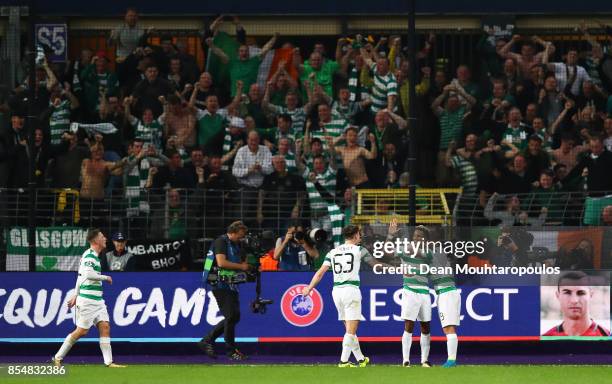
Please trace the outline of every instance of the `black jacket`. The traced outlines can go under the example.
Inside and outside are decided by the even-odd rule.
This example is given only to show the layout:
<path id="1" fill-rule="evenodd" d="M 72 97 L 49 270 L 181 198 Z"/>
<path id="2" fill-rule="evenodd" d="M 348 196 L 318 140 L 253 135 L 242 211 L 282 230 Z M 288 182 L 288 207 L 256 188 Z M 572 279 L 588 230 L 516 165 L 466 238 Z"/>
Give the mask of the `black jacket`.
<path id="1" fill-rule="evenodd" d="M 588 169 L 587 184 L 588 191 L 612 191 L 612 152 L 606 150 L 596 159 L 591 158 L 591 152 L 587 152 L 584 156 L 566 177 L 563 181 L 564 183 L 577 177 L 580 175 L 585 167 Z"/>
<path id="2" fill-rule="evenodd" d="M 1 172 L 6 174 L 0 176 L 0 181 L 4 181 L 9 188 L 22 188 L 27 187 L 29 170 L 29 160 L 28 151 L 26 147 L 20 144 L 20 140 L 27 140 L 28 136 L 28 132 L 24 129 L 18 132 L 11 128 L 7 128 L 4 132 L 0 133 L 0 156 Z"/>

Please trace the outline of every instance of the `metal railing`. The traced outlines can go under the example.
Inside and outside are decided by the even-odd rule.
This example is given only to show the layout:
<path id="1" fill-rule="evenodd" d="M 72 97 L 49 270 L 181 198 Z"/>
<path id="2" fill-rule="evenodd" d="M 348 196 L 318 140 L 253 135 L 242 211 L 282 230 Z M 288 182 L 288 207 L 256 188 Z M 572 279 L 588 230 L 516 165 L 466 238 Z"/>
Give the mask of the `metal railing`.
<path id="1" fill-rule="evenodd" d="M 353 221 L 357 223 L 365 223 L 377 220 L 387 221 L 394 217 L 401 223 L 406 223 L 409 219 L 408 207 L 409 203 L 409 189 L 356 189 L 356 208 Z M 454 202 L 457 195 L 461 193 L 461 188 L 450 188 L 428 189 L 416 189 L 416 222 L 422 224 L 450 224 Z"/>
<path id="2" fill-rule="evenodd" d="M 600 191 L 596 192 L 535 192 L 522 194 L 500 195 L 491 197 L 475 195 L 458 195 L 453 214 L 453 224 L 459 226 L 485 226 L 501 224 L 507 225 L 550 226 L 574 226 L 597 225 L 601 224 L 601 215 L 603 207 L 612 204 L 612 191 Z"/>
<path id="3" fill-rule="evenodd" d="M 259 191 L 247 190 L 177 189 L 180 198 L 172 201 L 169 195 L 171 189 L 142 189 L 138 195 L 130 198 L 121 192 L 112 193 L 100 201 L 81 197 L 78 190 L 70 189 L 36 189 L 36 214 L 37 226 L 65 226 L 98 227 L 109 232 L 120 230 L 141 238 L 152 237 L 168 237 L 173 227 L 183 226 L 190 237 L 209 236 L 222 232 L 231 221 L 241 219 L 250 224 L 253 229 L 264 228 L 277 231 L 285 228 L 293 209 L 299 200 L 302 207 L 295 219 L 306 220 L 310 218 L 307 207 L 302 204 L 307 197 L 301 193 L 266 192 L 262 194 L 262 200 L 258 208 Z M 25 189 L 0 189 L 0 222 L 5 226 L 26 226 L 29 206 Z M 258 216 L 258 210 L 263 214 Z"/>

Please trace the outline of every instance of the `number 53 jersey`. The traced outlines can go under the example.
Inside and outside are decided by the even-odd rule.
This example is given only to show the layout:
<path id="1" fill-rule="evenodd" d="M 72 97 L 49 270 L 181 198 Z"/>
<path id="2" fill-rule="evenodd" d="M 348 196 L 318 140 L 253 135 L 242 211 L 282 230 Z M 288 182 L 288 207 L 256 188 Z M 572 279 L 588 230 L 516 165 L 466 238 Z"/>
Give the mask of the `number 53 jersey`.
<path id="1" fill-rule="evenodd" d="M 359 271 L 360 271 L 361 261 L 370 262 L 373 257 L 366 249 L 358 245 L 348 244 L 343 244 L 330 251 L 325 258 L 323 264 L 329 266 L 333 272 L 334 287 L 350 285 L 359 287 L 360 283 Z"/>

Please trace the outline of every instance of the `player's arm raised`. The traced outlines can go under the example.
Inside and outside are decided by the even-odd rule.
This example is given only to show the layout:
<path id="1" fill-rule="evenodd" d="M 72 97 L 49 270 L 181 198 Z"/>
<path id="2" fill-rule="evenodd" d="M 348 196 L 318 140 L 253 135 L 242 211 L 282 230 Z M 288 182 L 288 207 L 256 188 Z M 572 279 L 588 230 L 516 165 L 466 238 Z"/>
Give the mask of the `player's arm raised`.
<path id="1" fill-rule="evenodd" d="M 309 295 L 309 294 L 316 286 L 320 282 L 324 275 L 328 270 L 329 269 L 329 265 L 323 264 L 315 274 L 312 279 L 308 287 L 304 288 L 302 291 L 302 295 L 305 296 Z"/>

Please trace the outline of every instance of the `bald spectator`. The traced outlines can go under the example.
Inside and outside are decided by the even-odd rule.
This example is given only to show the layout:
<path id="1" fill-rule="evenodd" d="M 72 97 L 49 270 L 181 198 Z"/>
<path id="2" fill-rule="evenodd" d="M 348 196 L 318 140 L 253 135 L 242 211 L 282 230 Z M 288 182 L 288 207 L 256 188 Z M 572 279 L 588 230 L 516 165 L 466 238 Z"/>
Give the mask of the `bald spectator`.
<path id="1" fill-rule="evenodd" d="M 452 84 L 458 93 L 459 99 L 462 105 L 473 106 L 478 103 L 481 97 L 481 92 L 480 88 L 472 79 L 472 73 L 468 66 L 464 65 L 460 65 L 456 71 L 456 78 L 451 81 Z"/>
<path id="2" fill-rule="evenodd" d="M 263 94 L 261 87 L 255 83 L 250 85 L 246 98 L 241 98 L 239 108 L 240 116 L 251 116 L 255 121 L 256 127 L 261 128 L 269 126 L 268 120 L 265 114 L 262 106 Z"/>
<path id="3" fill-rule="evenodd" d="M 387 109 L 390 111 L 396 111 L 398 95 L 397 87 L 398 87 L 396 76 L 389 70 L 390 64 L 388 58 L 384 57 L 379 57 L 374 60 L 371 53 L 364 48 L 361 48 L 361 54 L 364 58 L 368 66 L 374 74 L 373 77 L 374 82 L 372 87 L 371 98 L 372 102 L 371 109 L 372 113 L 376 113 L 383 109 Z"/>
<path id="4" fill-rule="evenodd" d="M 593 136 L 589 141 L 589 149 L 578 163 L 562 182 L 566 183 L 579 176 L 586 174 L 587 180 L 586 184 L 589 191 L 612 191 L 612 177 L 609 176 L 612 169 L 612 153 L 605 149 L 602 138 L 598 136 Z"/>
<path id="5" fill-rule="evenodd" d="M 199 80 L 193 85 L 193 89 L 196 93 L 194 101 L 194 105 L 198 108 L 203 110 L 206 109 L 206 100 L 209 95 L 213 95 L 220 96 L 219 91 L 216 85 L 214 84 L 212 75 L 208 72 L 204 72 L 199 76 Z"/>
<path id="6" fill-rule="evenodd" d="M 325 60 L 320 52 L 314 50 L 308 59 L 302 64 L 297 63 L 295 56 L 293 61 L 297 66 L 300 76 L 302 82 L 314 78 L 315 82 L 322 87 L 323 91 L 330 97 L 333 97 L 333 91 L 332 87 L 334 74 L 342 69 L 337 61 L 329 60 Z M 299 55 L 299 48 L 296 49 Z"/>
<path id="7" fill-rule="evenodd" d="M 397 146 L 401 146 L 403 144 L 402 139 L 402 132 L 406 130 L 408 127 L 407 121 L 397 114 L 389 111 L 388 109 L 384 109 L 377 112 L 374 118 L 374 126 L 370 127 L 369 132 L 375 136 L 377 149 L 379 154 L 383 151 L 385 145 L 389 143 L 393 143 Z"/>
<path id="8" fill-rule="evenodd" d="M 254 189 L 261 187 L 265 175 L 271 174 L 273 170 L 271 160 L 272 156 L 270 150 L 265 146 L 260 144 L 260 139 L 259 135 L 255 130 L 248 133 L 247 142 L 247 146 L 240 148 L 237 152 L 232 171 L 233 175 L 237 178 L 239 183 L 244 187 Z"/>
<path id="9" fill-rule="evenodd" d="M 258 191 L 261 187 L 264 181 L 265 176 L 271 174 L 273 170 L 271 161 L 272 157 L 270 150 L 264 145 L 260 145 L 260 139 L 259 135 L 255 130 L 248 133 L 247 141 L 247 145 L 240 148 L 236 155 L 232 170 L 233 174 L 236 178 L 243 190 L 241 198 L 242 200 L 242 217 L 249 221 L 249 225 L 255 224 L 257 220 L 257 213 Z"/>

